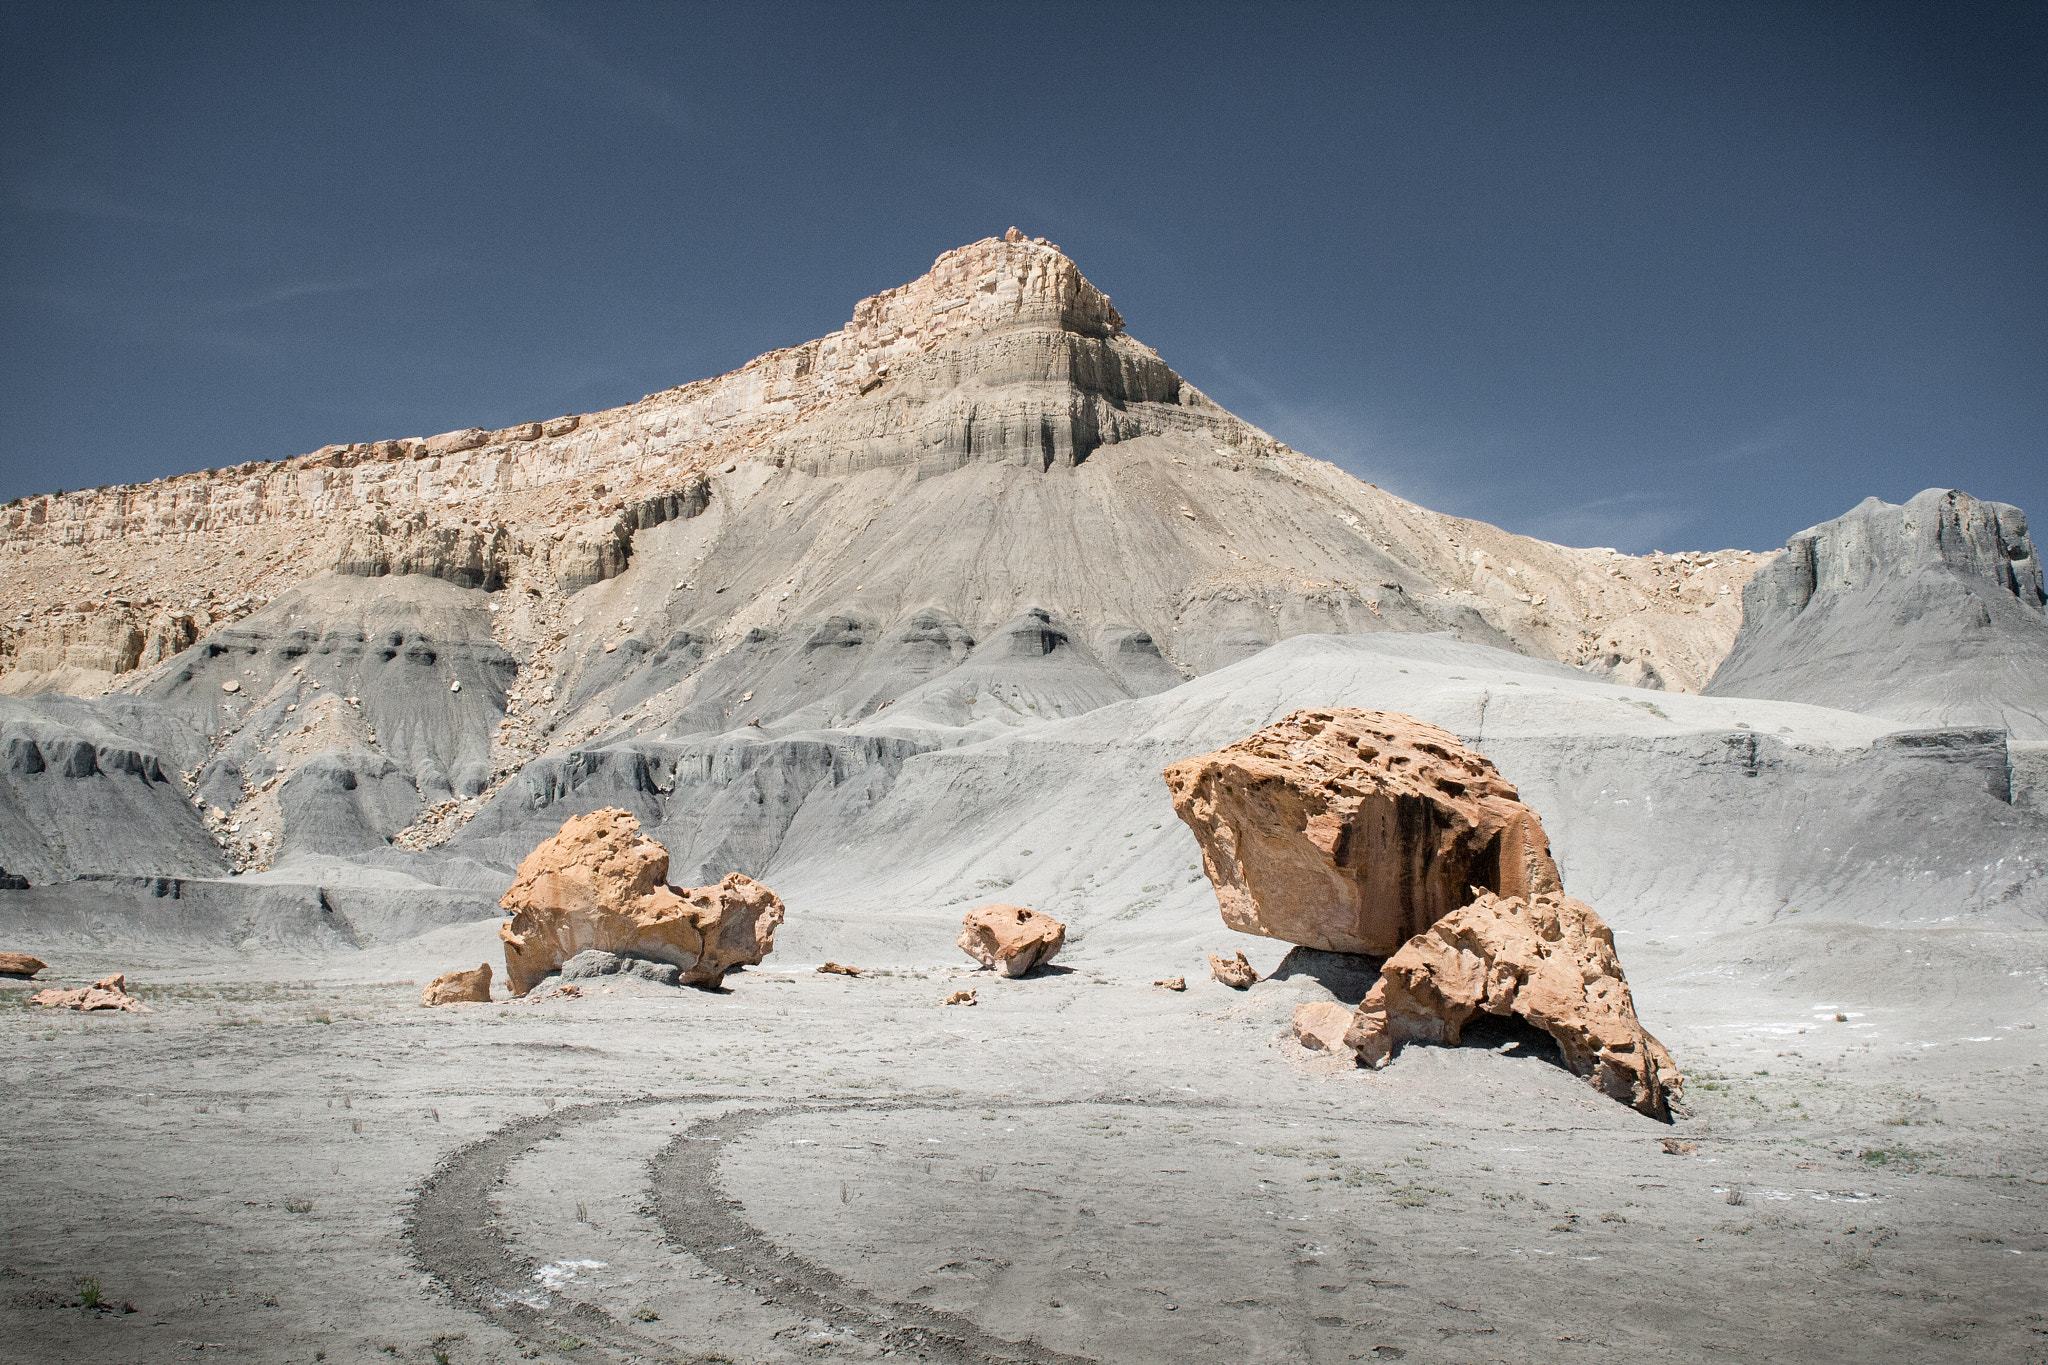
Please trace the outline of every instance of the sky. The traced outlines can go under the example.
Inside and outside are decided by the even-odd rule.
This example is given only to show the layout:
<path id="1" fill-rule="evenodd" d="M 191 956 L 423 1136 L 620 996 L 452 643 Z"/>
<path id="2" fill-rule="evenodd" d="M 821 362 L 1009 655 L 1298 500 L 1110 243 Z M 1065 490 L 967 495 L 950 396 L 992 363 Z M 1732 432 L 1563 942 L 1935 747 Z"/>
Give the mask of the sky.
<path id="1" fill-rule="evenodd" d="M 915 279 L 940 252 L 1015 226 L 1058 243 L 1183 377 L 1283 441 L 1427 506 L 1554 540 L 1634 551 L 1768 547 L 1873 495 L 1895 502 L 1933 485 L 2018 504 L 2048 523 L 2048 5 L 1563 3 L 720 5 L 409 0 L 404 4 L 0 3 L 0 44 L 14 55 L 0 104 L 0 499 L 613 406 L 837 329 L 860 297 Z"/>

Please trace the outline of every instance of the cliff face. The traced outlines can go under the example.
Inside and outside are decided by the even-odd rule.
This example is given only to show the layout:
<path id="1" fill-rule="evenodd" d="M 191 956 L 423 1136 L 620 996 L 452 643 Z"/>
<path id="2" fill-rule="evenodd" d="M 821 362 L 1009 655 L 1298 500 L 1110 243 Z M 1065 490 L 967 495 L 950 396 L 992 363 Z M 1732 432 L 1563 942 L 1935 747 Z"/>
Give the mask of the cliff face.
<path id="1" fill-rule="evenodd" d="M 99 691 L 327 569 L 353 576 L 424 575 L 491 592 L 518 581 L 571 595 L 626 572 L 637 532 L 703 513 L 718 488 L 759 494 L 749 470 L 813 484 L 896 470 L 922 481 L 990 464 L 1035 473 L 1075 469 L 1107 447 L 1157 436 L 1174 448 L 1159 460 L 1182 486 L 1127 490 L 1173 503 L 1159 510 L 1183 534 L 1156 548 L 1178 562 L 1144 571 L 1174 578 L 1197 615 L 1240 646 L 1306 629 L 1474 629 L 1543 656 L 1567 659 L 1625 681 L 1687 690 L 1702 683 L 1735 631 L 1733 593 L 1753 566 L 1742 554 L 1662 560 L 1566 550 L 1413 507 L 1293 452 L 1216 406 L 1123 330 L 1123 317 L 1055 246 L 1014 233 L 945 253 L 921 279 L 862 301 L 841 331 L 615 410 L 428 437 L 366 442 L 120 487 L 24 499 L 0 513 L 0 692 Z M 1339 543 L 1289 517 L 1220 535 L 1210 520 L 1235 521 L 1248 483 L 1301 487 Z M 1210 667 L 1202 647 L 1189 648 L 1186 669 Z M 1006 606 L 1046 594 L 1042 583 Z"/>
<path id="2" fill-rule="evenodd" d="M 1744 593 L 1745 621 L 1731 653 L 1710 682 L 1711 694 L 1806 701 L 1931 725 L 1984 725 L 2004 728 L 2022 740 L 2048 739 L 2048 630 L 2041 559 L 2021 510 L 1952 490 L 1928 489 L 1899 506 L 1871 498 L 1843 516 L 1792 536 L 1784 553 L 1753 580 Z"/>
<path id="3" fill-rule="evenodd" d="M 353 445 L 118 488 L 25 499 L 0 520 L 0 693 L 128 694 L 169 712 L 202 744 L 198 766 L 174 765 L 199 799 L 208 837 L 242 866 L 297 849 L 434 841 L 500 788 L 537 756 L 595 742 L 844 728 L 884 710 L 908 724 L 999 726 L 1068 715 L 1167 688 L 1302 633 L 1445 632 L 1648 686 L 1696 690 L 1727 648 L 1754 555 L 1639 557 L 1550 545 L 1415 506 L 1292 450 L 1220 408 L 1124 331 L 1123 317 L 1056 247 L 1015 233 L 945 253 L 922 278 L 861 302 L 839 332 L 607 412 Z"/>

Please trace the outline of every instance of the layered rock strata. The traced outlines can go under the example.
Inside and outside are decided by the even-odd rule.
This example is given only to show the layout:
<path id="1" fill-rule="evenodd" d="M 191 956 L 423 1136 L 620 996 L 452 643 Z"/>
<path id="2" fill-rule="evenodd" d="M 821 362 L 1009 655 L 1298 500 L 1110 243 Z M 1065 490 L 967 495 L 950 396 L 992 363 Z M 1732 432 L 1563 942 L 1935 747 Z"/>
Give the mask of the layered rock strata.
<path id="1" fill-rule="evenodd" d="M 1009 977 L 1020 977 L 1042 964 L 1050 962 L 1065 944 L 1065 925 L 1050 916 L 1010 904 L 989 904 L 967 912 L 957 946 L 983 966 Z"/>
<path id="2" fill-rule="evenodd" d="M 1533 895 L 1562 889 L 1541 822 L 1487 759 L 1467 749 L 1448 731 L 1396 713 L 1339 708 L 1299 711 L 1221 750 L 1180 761 L 1163 770 L 1176 812 L 1195 835 L 1225 923 L 1231 928 L 1328 951 L 1385 956 L 1470 899 L 1474 886 L 1506 895 Z"/>
<path id="3" fill-rule="evenodd" d="M 769 888 L 739 873 L 729 874 L 715 885 L 686 890 L 666 885 L 669 856 L 662 844 L 641 835 L 638 821 L 627 811 L 610 808 L 570 819 L 523 861 L 500 906 L 514 917 L 499 930 L 505 946 L 508 984 L 514 996 L 522 996 L 574 957 L 590 949 L 676 965 L 685 984 L 711 987 L 735 966 L 759 963 L 773 948 L 774 932 L 784 919 L 784 906 Z"/>
<path id="4" fill-rule="evenodd" d="M 1381 976 L 1351 1021 L 1343 1040 L 1365 1066 L 1382 1067 L 1408 1042 L 1457 1045 L 1464 1025 L 1479 1013 L 1522 1018 L 1557 1040 L 1567 1065 L 1596 1088 L 1654 1118 L 1669 1120 L 1669 1102 L 1684 1081 L 1668 1051 L 1640 1024 L 1608 927 L 1589 906 L 1553 890 L 1530 896 L 1485 894 L 1440 919 L 1382 965 Z"/>
<path id="5" fill-rule="evenodd" d="M 1708 694 L 1801 701 L 1933 726 L 1994 726 L 2025 742 L 2048 739 L 2048 609 L 2041 558 L 2021 509 L 1947 489 L 1929 489 L 1896 506 L 1872 497 L 1844 515 L 1789 538 L 1784 552 L 1744 588 L 1744 621 L 1730 653 L 1711 679 Z"/>
<path id="6" fill-rule="evenodd" d="M 684 557 L 674 610 L 720 654 L 766 623 L 785 630 L 861 609 L 897 619 L 936 603 L 975 632 L 1039 601 L 1063 610 L 1086 630 L 1143 633 L 1182 671 L 1207 671 L 1259 645 L 1308 631 L 1455 630 L 1648 685 L 1696 689 L 1725 650 L 1737 623 L 1734 596 L 1757 562 L 1742 552 L 1645 558 L 1557 547 L 1416 507 L 1296 452 L 1222 410 L 1126 332 L 1119 312 L 1054 245 L 1020 236 L 946 252 L 921 279 L 862 301 L 839 332 L 606 412 L 349 445 L 125 486 L 17 499 L 0 517 L 0 690 L 96 692 L 180 648 L 183 616 L 195 639 L 318 574 L 434 576 L 467 589 L 570 596 L 626 575 L 650 530 L 715 513 L 719 554 Z M 946 511 L 985 497 L 996 525 L 974 543 L 1068 547 L 993 565 L 995 582 L 976 582 L 950 562 L 904 582 L 903 601 L 860 601 L 863 587 L 906 575 L 861 572 L 881 543 L 927 544 L 904 501 L 916 484 L 952 478 Z M 1108 452 L 1120 454 L 1111 487 L 1052 491 Z M 544 648 L 551 622 L 506 623 L 508 647 Z M 1099 503 L 1106 539 L 1088 526 L 1040 527 L 1047 515 L 1070 522 Z M 861 544 L 817 535 L 822 519 L 872 532 Z M 573 639 L 570 656 L 604 643 L 609 624 Z M 756 547 L 777 542 L 802 547 L 794 556 L 759 556 Z M 701 566 L 721 580 L 703 588 L 686 575 Z M 968 471 L 1008 471 L 996 488 Z"/>

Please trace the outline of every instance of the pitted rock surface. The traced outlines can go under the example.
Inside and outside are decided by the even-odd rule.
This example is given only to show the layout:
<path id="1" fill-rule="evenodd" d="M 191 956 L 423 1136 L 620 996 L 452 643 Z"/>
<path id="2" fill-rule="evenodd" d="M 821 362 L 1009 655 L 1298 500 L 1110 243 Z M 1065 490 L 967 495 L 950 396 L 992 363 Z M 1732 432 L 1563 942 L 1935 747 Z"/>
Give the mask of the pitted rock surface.
<path id="1" fill-rule="evenodd" d="M 1009 977 L 1021 976 L 1043 963 L 1050 962 L 1065 944 L 1065 925 L 1050 916 L 1021 907 L 997 903 L 968 911 L 957 945 L 978 962 Z"/>
<path id="2" fill-rule="evenodd" d="M 609 808 L 572 818 L 522 862 L 515 882 L 499 903 L 514 918 L 501 928 L 511 993 L 522 997 L 543 979 L 589 949 L 676 965 L 686 985 L 716 985 L 732 967 L 761 962 L 772 949 L 775 929 L 784 920 L 784 905 L 767 886 L 735 872 L 714 885 L 685 890 L 666 885 L 669 856 L 663 845 L 642 835 L 636 818 L 624 810 Z"/>
<path id="3" fill-rule="evenodd" d="M 1475 887 L 1515 896 L 1562 889 L 1541 821 L 1491 763 L 1436 726 L 1396 713 L 1337 708 L 1299 711 L 1219 751 L 1183 760 L 1164 770 L 1176 812 L 1194 833 L 1227 926 L 1327 951 L 1384 956 L 1470 899 Z"/>
<path id="4" fill-rule="evenodd" d="M 1530 897 L 1485 895 L 1440 919 L 1383 964 L 1380 979 L 1354 1016 L 1343 1040 L 1366 1066 L 1384 1067 L 1407 1041 L 1457 1045 L 1465 1024 L 1478 1013 L 1518 1016 L 1556 1039 L 1569 1066 L 1603 1092 L 1655 1118 L 1669 1120 L 1669 1101 L 1684 1083 L 1670 1054 L 1640 1023 L 1607 926 L 1589 906 L 1559 892 L 1545 892 Z"/>

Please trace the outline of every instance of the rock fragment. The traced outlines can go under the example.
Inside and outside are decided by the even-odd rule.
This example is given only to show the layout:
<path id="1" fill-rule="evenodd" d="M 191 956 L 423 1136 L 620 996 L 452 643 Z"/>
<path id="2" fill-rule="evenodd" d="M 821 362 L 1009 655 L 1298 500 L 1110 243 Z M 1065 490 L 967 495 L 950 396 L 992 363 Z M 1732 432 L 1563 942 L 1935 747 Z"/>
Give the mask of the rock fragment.
<path id="1" fill-rule="evenodd" d="M 1257 974 L 1240 950 L 1230 960 L 1213 953 L 1207 955 L 1213 979 L 1233 989 L 1244 990 L 1259 980 Z"/>
<path id="2" fill-rule="evenodd" d="M 1183 992 L 1187 989 L 1184 975 L 1157 980 L 1152 985 L 1174 992 Z"/>
<path id="3" fill-rule="evenodd" d="M 140 999 L 127 993 L 124 974 L 117 973 L 101 978 L 90 987 L 71 989 L 46 989 L 30 997 L 29 1004 L 49 1008 L 66 1008 L 86 1012 L 105 1010 L 118 1010 L 130 1012 L 146 1012 L 147 1008 Z"/>
<path id="4" fill-rule="evenodd" d="M 1223 749 L 1174 763 L 1164 771 L 1176 812 L 1195 834 L 1228 927 L 1327 951 L 1386 956 L 1470 898 L 1472 886 L 1507 895 L 1530 895 L 1562 889 L 1540 820 L 1490 762 L 1440 728 L 1399 713 L 1336 708 L 1299 711 Z"/>
<path id="5" fill-rule="evenodd" d="M 843 964 L 828 961 L 819 966 L 816 971 L 822 974 L 836 974 L 851 977 L 858 977 L 861 973 L 861 969 Z"/>
<path id="6" fill-rule="evenodd" d="M 1366 1066 L 1383 1067 L 1407 1041 L 1457 1045 L 1464 1024 L 1477 1013 L 1518 1016 L 1557 1040 L 1569 1067 L 1602 1091 L 1652 1117 L 1669 1120 L 1669 1099 L 1684 1083 L 1670 1054 L 1640 1024 L 1607 926 L 1589 906 L 1555 891 L 1528 898 L 1483 894 L 1471 904 L 1452 911 L 1382 964 L 1380 979 L 1358 1009 L 1344 1040 Z"/>
<path id="7" fill-rule="evenodd" d="M 30 888 L 30 884 L 27 878 L 18 874 L 9 873 L 4 867 L 0 867 L 0 890 L 26 890 Z"/>
<path id="8" fill-rule="evenodd" d="M 11 952 L 0 952 L 0 976 L 23 978 L 32 978 L 48 966 L 43 961 L 30 955 Z"/>
<path id="9" fill-rule="evenodd" d="M 588 948 L 563 963 L 558 980 L 565 982 L 615 976 L 638 979 L 673 987 L 680 983 L 680 970 L 675 964 Z"/>
<path id="10" fill-rule="evenodd" d="M 973 1006 L 978 1004 L 978 992 L 973 989 L 954 990 L 944 1002 L 946 1006 L 963 1005 Z"/>
<path id="11" fill-rule="evenodd" d="M 1293 1037 L 1305 1048 L 1312 1051 L 1340 1051 L 1354 1015 L 1353 1009 L 1334 1001 L 1306 1002 L 1297 1006 L 1293 1017 L 1291 1031 Z"/>
<path id="12" fill-rule="evenodd" d="M 508 983 L 514 996 L 524 996 L 542 979 L 588 948 L 676 965 L 683 984 L 713 986 L 736 965 L 760 963 L 772 949 L 774 933 L 786 914 L 782 902 L 769 888 L 739 873 L 730 874 L 714 885 L 685 890 L 666 885 L 669 856 L 663 845 L 642 835 L 636 818 L 624 810 L 609 808 L 573 818 L 525 859 L 500 906 L 514 917 L 499 929 L 506 951 Z"/>
<path id="13" fill-rule="evenodd" d="M 1015 978 L 1054 958 L 1064 945 L 1065 925 L 1048 915 L 1011 905 L 997 903 L 970 910 L 964 918 L 957 946 L 984 966 Z"/>
<path id="14" fill-rule="evenodd" d="M 489 1003 L 493 971 L 488 963 L 480 963 L 475 970 L 454 970 L 435 977 L 423 991 L 421 1001 L 423 1007 L 430 1007 L 466 1003 Z"/>

